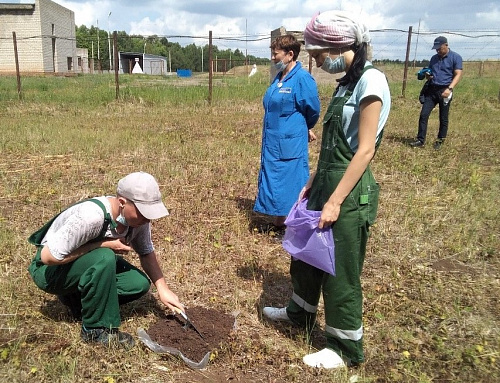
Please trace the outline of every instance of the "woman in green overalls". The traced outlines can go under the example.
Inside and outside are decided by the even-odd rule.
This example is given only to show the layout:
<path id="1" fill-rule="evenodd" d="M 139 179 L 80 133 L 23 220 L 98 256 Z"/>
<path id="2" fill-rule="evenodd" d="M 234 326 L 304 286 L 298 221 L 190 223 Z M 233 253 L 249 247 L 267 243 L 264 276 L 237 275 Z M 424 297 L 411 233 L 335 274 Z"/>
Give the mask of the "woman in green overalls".
<path id="1" fill-rule="evenodd" d="M 381 140 L 384 126 L 390 111 L 390 94 L 386 78 L 367 61 L 368 44 L 370 40 L 369 30 L 352 15 L 341 11 L 329 11 L 315 15 L 307 26 L 304 35 L 308 52 L 315 60 L 317 66 L 332 74 L 346 72 L 339 82 L 323 120 L 323 136 L 317 170 L 310 178 L 299 197 L 308 196 L 308 209 L 322 211 L 318 227 L 332 227 L 335 247 L 335 277 L 299 260 L 292 260 L 290 270 L 294 291 L 287 308 L 264 307 L 263 315 L 273 320 L 289 320 L 310 330 L 314 326 L 319 299 L 322 291 L 325 309 L 327 347 L 321 351 L 307 355 L 303 359 L 306 364 L 313 367 L 336 368 L 363 362 L 362 292 L 360 279 L 370 227 L 373 223 L 377 212 L 379 188 L 372 174 L 369 165 Z"/>

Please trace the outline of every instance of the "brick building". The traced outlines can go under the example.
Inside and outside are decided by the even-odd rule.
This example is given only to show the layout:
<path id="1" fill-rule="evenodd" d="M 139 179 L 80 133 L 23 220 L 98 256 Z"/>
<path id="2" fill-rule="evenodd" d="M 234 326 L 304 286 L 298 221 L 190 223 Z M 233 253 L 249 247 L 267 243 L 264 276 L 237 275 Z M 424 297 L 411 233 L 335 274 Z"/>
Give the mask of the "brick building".
<path id="1" fill-rule="evenodd" d="M 74 12 L 50 0 L 34 0 L 34 3 L 0 3 L 0 73 L 16 72 L 13 36 L 14 31 L 16 34 L 19 68 L 21 72 L 49 73 L 65 73 L 77 71 L 77 59 L 75 25 L 75 17 Z"/>

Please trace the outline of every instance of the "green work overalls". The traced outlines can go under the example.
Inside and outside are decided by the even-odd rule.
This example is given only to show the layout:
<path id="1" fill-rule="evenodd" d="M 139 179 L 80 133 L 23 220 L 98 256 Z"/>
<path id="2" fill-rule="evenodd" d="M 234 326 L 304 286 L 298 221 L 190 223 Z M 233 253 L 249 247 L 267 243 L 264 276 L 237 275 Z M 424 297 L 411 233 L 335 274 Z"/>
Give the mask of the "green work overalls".
<path id="1" fill-rule="evenodd" d="M 363 265 L 370 225 L 374 222 L 378 205 L 379 188 L 368 166 L 361 178 L 342 204 L 338 219 L 332 226 L 335 249 L 335 277 L 299 260 L 292 260 L 290 270 L 294 291 L 287 308 L 287 315 L 295 322 L 309 329 L 314 326 L 320 295 L 322 290 L 325 309 L 327 347 L 336 351 L 340 355 L 354 363 L 364 362 L 362 339 L 363 335 L 362 316 L 362 291 L 360 277 Z M 344 97 L 333 97 L 323 121 L 322 145 L 316 175 L 312 184 L 309 196 L 308 209 L 321 211 L 343 176 L 354 154 L 347 142 L 342 125 L 343 108 L 352 93 L 353 85 Z"/>
<path id="2" fill-rule="evenodd" d="M 119 305 L 138 299 L 149 291 L 150 281 L 146 274 L 129 263 L 108 248 L 98 248 L 87 253 L 68 264 L 49 266 L 41 262 L 41 252 L 43 247 L 40 243 L 50 226 L 57 216 L 55 216 L 40 229 L 30 237 L 30 242 L 37 246 L 36 254 L 28 270 L 34 282 L 39 288 L 48 293 L 68 296 L 72 302 L 81 303 L 82 324 L 88 329 L 101 327 L 110 328 L 118 328 L 121 322 Z M 105 218 L 101 232 L 93 241 L 97 241 L 103 239 L 109 225 L 114 223 L 99 200 L 91 199 L 90 201 L 97 203 L 103 210 Z"/>

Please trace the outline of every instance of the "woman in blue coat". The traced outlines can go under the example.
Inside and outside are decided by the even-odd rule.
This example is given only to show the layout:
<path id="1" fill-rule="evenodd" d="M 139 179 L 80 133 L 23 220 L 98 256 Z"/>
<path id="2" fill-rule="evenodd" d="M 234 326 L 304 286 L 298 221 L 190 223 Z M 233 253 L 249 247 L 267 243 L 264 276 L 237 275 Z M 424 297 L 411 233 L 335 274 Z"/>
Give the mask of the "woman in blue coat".
<path id="1" fill-rule="evenodd" d="M 276 38 L 271 45 L 272 59 L 278 73 L 264 95 L 263 104 L 265 112 L 263 124 L 261 158 L 261 163 L 258 181 L 258 193 L 254 207 L 254 211 L 275 217 L 274 226 L 283 227 L 286 216 L 295 202 L 302 188 L 306 183 L 309 177 L 308 150 L 308 142 L 315 140 L 316 136 L 311 130 L 319 118 L 320 106 L 316 83 L 312 76 L 307 72 L 297 60 L 301 45 L 293 35 L 284 35 Z"/>

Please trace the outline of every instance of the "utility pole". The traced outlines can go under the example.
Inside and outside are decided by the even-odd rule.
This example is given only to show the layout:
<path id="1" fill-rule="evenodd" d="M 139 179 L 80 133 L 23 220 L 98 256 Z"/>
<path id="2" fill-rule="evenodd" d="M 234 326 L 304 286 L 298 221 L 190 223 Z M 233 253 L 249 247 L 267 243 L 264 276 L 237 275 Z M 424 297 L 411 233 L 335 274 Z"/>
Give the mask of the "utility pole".
<path id="1" fill-rule="evenodd" d="M 247 19 L 245 19 L 245 65 L 247 77 L 248 77 L 248 62 L 247 45 L 248 36 L 247 29 Z"/>
<path id="2" fill-rule="evenodd" d="M 115 98 L 118 99 L 119 97 L 119 73 L 118 75 L 119 69 L 119 62 L 117 46 L 117 33 L 118 32 L 114 31 L 113 36 L 113 53 L 114 55 L 113 59 L 114 63 L 118 63 L 116 64 L 114 69 L 115 75 L 115 88 L 116 94 Z"/>
<path id="3" fill-rule="evenodd" d="M 110 17 L 112 12 L 110 11 L 108 15 L 108 45 L 109 63 L 109 69 L 111 72 L 112 68 L 112 60 L 111 49 L 111 45 L 110 26 Z"/>
<path id="4" fill-rule="evenodd" d="M 100 54 L 100 40 L 99 35 L 98 18 L 97 20 L 97 49 L 98 67 L 98 72 L 101 73 L 101 69 Z"/>
<path id="5" fill-rule="evenodd" d="M 420 29 L 421 19 L 419 19 L 418 29 L 416 42 L 415 49 L 413 64 L 413 68 L 415 68 L 418 44 Z"/>
<path id="6" fill-rule="evenodd" d="M 100 62 L 100 44 L 99 33 L 98 18 L 97 21 L 97 54 L 98 62 Z"/>

